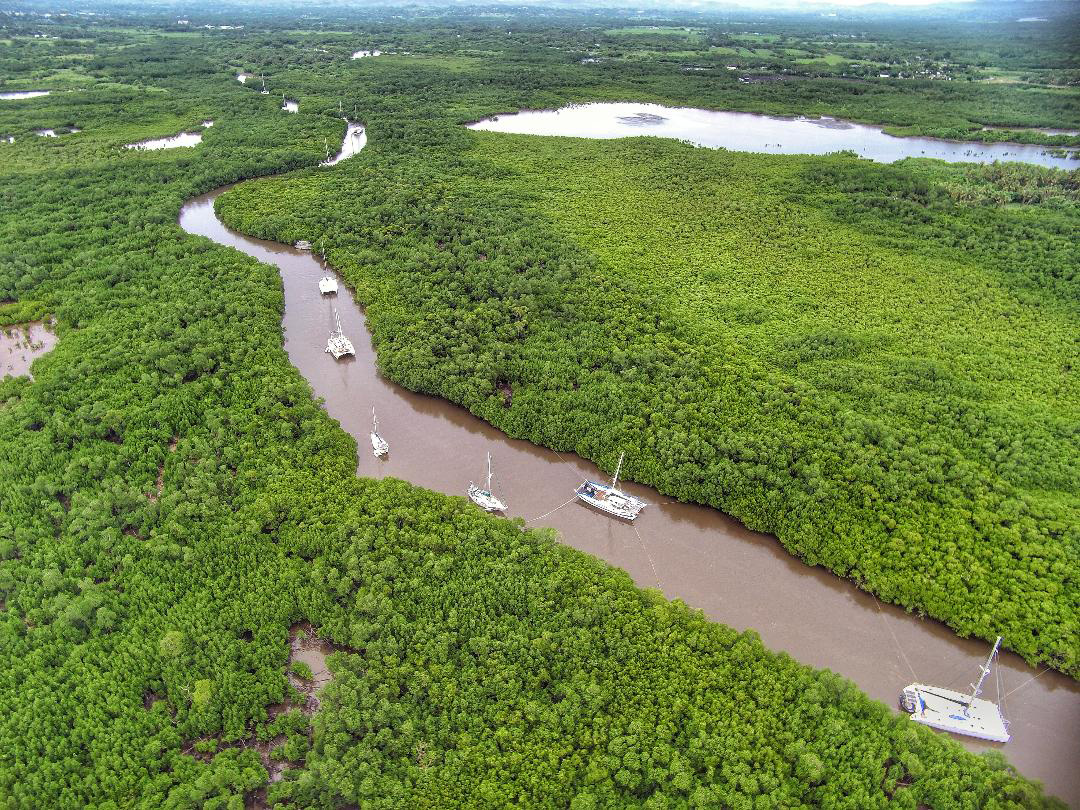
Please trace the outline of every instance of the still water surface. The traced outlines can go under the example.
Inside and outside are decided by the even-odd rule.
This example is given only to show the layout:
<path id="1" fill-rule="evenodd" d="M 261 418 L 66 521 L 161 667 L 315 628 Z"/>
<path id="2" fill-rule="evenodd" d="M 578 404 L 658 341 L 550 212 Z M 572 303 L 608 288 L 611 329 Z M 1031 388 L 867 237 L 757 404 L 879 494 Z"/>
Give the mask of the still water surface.
<path id="1" fill-rule="evenodd" d="M 672 107 L 641 103 L 598 103 L 570 106 L 555 110 L 529 111 L 502 115 L 470 124 L 471 129 L 521 134 L 547 135 L 608 139 L 647 135 L 685 140 L 698 146 L 771 154 L 824 154 L 846 150 L 878 162 L 889 163 L 908 157 L 936 158 L 950 162 L 971 162 L 1016 161 L 1067 169 L 1080 169 L 1080 161 L 1046 154 L 1048 147 L 1005 143 L 991 144 L 949 141 L 922 137 L 897 137 L 886 134 L 879 128 L 825 117 L 816 119 L 772 117 L 758 114 Z"/>
<path id="2" fill-rule="evenodd" d="M 615 520 L 572 501 L 574 488 L 585 478 L 606 478 L 592 463 L 511 438 L 450 402 L 408 391 L 378 375 L 364 313 L 341 278 L 338 296 L 323 297 L 317 281 L 331 269 L 314 253 L 232 232 L 217 219 L 212 204 L 223 188 L 186 202 L 178 220 L 184 230 L 234 248 L 278 268 L 285 292 L 284 349 L 330 413 L 357 441 L 360 451 L 358 475 L 373 477 L 393 476 L 426 488 L 464 497 L 469 482 L 484 474 L 486 453 L 493 453 L 496 494 L 510 505 L 509 514 L 559 531 L 565 543 L 625 569 L 641 587 L 656 587 L 736 629 L 755 629 L 769 648 L 786 651 L 804 664 L 832 670 L 852 680 L 869 695 L 895 708 L 899 691 L 914 680 L 961 689 L 973 680 L 990 647 L 984 642 L 961 639 L 937 621 L 920 619 L 886 604 L 823 569 L 804 565 L 789 554 L 774 537 L 751 531 L 716 509 L 674 502 L 650 488 L 627 482 L 623 488 L 651 503 L 634 525 Z M 957 737 L 969 750 L 999 749 L 1024 775 L 1043 781 L 1051 792 L 1080 807 L 1080 685 L 1057 673 L 1033 669 L 1012 653 L 1005 653 L 997 667 L 1008 695 L 1012 742 L 1004 745 Z M 358 356 L 335 361 L 324 351 L 335 305 Z M 378 460 L 370 453 L 371 406 L 378 408 L 380 432 L 390 443 L 390 456 Z"/>
<path id="3" fill-rule="evenodd" d="M 367 139 L 365 125 L 345 119 L 347 127 L 341 150 L 335 155 L 322 163 L 323 166 L 332 166 L 356 154 L 366 146 Z"/>
<path id="4" fill-rule="evenodd" d="M 146 151 L 195 146 L 201 143 L 204 134 L 199 131 L 188 131 L 169 136 L 125 145 L 125 148 Z M 214 120 L 203 120 L 200 125 L 205 129 L 214 126 Z"/>
<path id="5" fill-rule="evenodd" d="M 0 93 L 0 100 L 18 100 L 50 95 L 51 91 L 46 90 L 44 91 L 26 91 L 8 92 Z"/>

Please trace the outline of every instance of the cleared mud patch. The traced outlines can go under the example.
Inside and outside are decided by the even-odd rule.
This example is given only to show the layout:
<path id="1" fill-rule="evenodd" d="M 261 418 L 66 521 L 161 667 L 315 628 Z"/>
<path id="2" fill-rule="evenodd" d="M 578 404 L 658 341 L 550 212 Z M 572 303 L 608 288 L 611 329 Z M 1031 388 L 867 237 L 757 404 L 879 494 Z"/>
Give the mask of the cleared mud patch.
<path id="1" fill-rule="evenodd" d="M 305 704 L 300 707 L 308 716 L 318 709 L 320 703 L 315 693 L 333 678 L 327 666 L 327 657 L 337 649 L 333 644 L 318 637 L 309 623 L 304 622 L 293 626 L 290 630 L 290 649 L 288 679 L 290 684 L 305 697 Z M 309 680 L 294 671 L 294 664 L 305 665 L 313 677 Z"/>
<path id="2" fill-rule="evenodd" d="M 7 376 L 30 376 L 30 367 L 34 360 L 50 351 L 57 344 L 57 337 L 44 322 L 39 321 L 0 328 L 0 378 Z"/>

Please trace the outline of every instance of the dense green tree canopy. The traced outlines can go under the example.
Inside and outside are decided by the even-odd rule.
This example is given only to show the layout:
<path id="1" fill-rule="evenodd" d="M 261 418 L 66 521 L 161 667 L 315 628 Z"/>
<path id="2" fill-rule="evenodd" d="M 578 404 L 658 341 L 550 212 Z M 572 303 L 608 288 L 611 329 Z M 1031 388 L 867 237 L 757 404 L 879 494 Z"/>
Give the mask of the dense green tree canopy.
<path id="1" fill-rule="evenodd" d="M 459 121 L 498 110 L 594 97 L 644 98 L 781 111 L 826 112 L 933 129 L 948 109 L 974 124 L 1076 125 L 1073 97 L 1046 84 L 1022 90 L 957 82 L 910 119 L 908 95 L 882 82 L 848 97 L 842 78 L 740 87 L 733 77 L 706 84 L 667 59 L 632 53 L 617 70 L 579 64 L 587 39 L 621 37 L 555 21 L 531 25 L 506 49 L 502 22 L 364 20 L 370 44 L 414 52 L 392 60 L 347 60 L 359 35 L 296 31 L 279 21 L 252 23 L 245 32 L 197 32 L 105 18 L 77 23 L 4 16 L 3 89 L 53 88 L 52 96 L 0 104 L 0 189 L 0 316 L 9 324 L 54 314 L 61 340 L 26 379 L 0 381 L 0 807 L 240 807 L 259 798 L 306 807 L 360 806 L 941 807 L 1026 807 L 1055 805 L 997 756 L 977 756 L 869 700 L 843 679 L 765 650 L 759 641 L 634 587 L 626 575 L 536 532 L 399 481 L 356 479 L 356 445 L 323 412 L 281 348 L 282 289 L 274 270 L 178 229 L 181 201 L 227 182 L 300 169 L 287 179 L 238 188 L 221 210 L 243 228 L 290 240 L 311 206 L 322 246 L 369 301 L 384 370 L 406 384 L 460 401 L 508 431 L 609 461 L 610 435 L 587 432 L 598 414 L 646 442 L 633 473 L 688 499 L 706 500 L 774 527 L 796 552 L 852 575 L 898 602 L 920 595 L 888 590 L 889 557 L 918 542 L 917 524 L 885 507 L 937 457 L 985 491 L 974 525 L 1034 588 L 1054 589 L 1035 616 L 1006 592 L 988 616 L 970 616 L 948 578 L 937 578 L 932 609 L 969 633 L 1008 630 L 1014 648 L 1074 670 L 1064 645 L 1075 628 L 1075 544 L 1074 457 L 1039 466 L 1072 439 L 1038 416 L 1050 384 L 1035 367 L 1032 401 L 985 417 L 956 404 L 1009 390 L 1010 372 L 995 389 L 911 360 L 909 388 L 944 392 L 938 427 L 923 434 L 906 426 L 913 412 L 869 397 L 867 408 L 843 411 L 838 359 L 880 365 L 879 346 L 857 330 L 763 335 L 768 309 L 736 298 L 724 323 L 742 324 L 742 354 L 703 352 L 709 325 L 691 318 L 698 303 L 660 285 L 619 283 L 609 246 L 554 211 L 573 187 L 541 188 L 562 160 L 585 159 L 633 200 L 643 172 L 686 166 L 662 186 L 672 198 L 722 177 L 762 186 L 739 219 L 785 203 L 809 221 L 841 228 L 878 259 L 915 233 L 961 273 L 960 251 L 984 250 L 989 296 L 1010 293 L 1056 320 L 1071 307 L 1067 191 L 1049 213 L 971 207 L 959 188 L 997 205 L 998 178 L 910 167 L 885 170 L 845 158 L 774 162 L 638 141 L 601 154 L 585 143 L 545 167 L 511 140 L 465 132 Z M 800 509 L 807 525 L 821 525 L 795 486 L 829 506 L 846 485 L 808 458 L 775 448 L 778 431 L 791 428 L 794 445 L 867 454 L 854 469 L 866 501 L 838 514 L 844 531 L 784 535 Z M 312 705 L 303 667 L 290 667 L 290 629 L 304 622 L 335 644 L 334 678 Z M 342 129 L 338 100 L 368 121 L 372 150 L 335 171 L 332 189 L 310 171 Z M 144 154 L 123 145 L 192 128 L 212 118 L 200 148 Z M 302 97 L 302 113 L 291 116 L 232 77 L 245 68 Z M 1015 264 L 999 257 L 988 235 L 1000 228 L 1026 228 Z M 887 519 L 910 529 L 891 538 L 885 559 L 871 555 Z M 576 341 L 602 332 L 618 351 L 592 355 Z M 755 411 L 769 428 L 751 442 L 737 428 Z M 983 115 L 1003 98 L 1017 99 L 1008 122 Z M 576 294 L 601 275 L 611 303 Z M 517 385 L 510 410 L 491 391 L 498 380 Z M 365 207 L 349 215 L 329 203 L 335 194 Z M 953 553 L 977 535 L 955 531 L 945 537 Z M 878 210 L 894 204 L 911 213 L 884 224 Z M 733 416 L 732 430 L 714 432 L 719 407 Z M 573 417 L 558 424 L 543 414 L 559 403 Z M 1020 446 L 990 442 L 1019 426 Z M 847 444 L 822 438 L 838 419 Z M 986 440 L 973 450 L 952 440 L 957 434 Z M 37 128 L 82 130 L 46 140 Z"/>

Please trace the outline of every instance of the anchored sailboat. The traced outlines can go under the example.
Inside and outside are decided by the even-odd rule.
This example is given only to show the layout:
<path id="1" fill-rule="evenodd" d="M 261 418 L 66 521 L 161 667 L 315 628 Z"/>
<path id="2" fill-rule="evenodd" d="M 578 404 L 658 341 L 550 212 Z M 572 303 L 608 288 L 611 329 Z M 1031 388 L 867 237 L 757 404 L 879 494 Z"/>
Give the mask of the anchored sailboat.
<path id="1" fill-rule="evenodd" d="M 471 481 L 468 488 L 468 497 L 480 507 L 489 512 L 499 512 L 506 511 L 507 507 L 504 503 L 492 494 L 491 487 L 492 478 L 491 455 L 487 453 L 487 473 L 486 484 L 483 489 Z"/>
<path id="2" fill-rule="evenodd" d="M 269 95 L 270 91 L 266 88 L 265 79 L 264 75 L 260 76 L 262 83 L 262 88 L 259 94 L 265 95 Z"/>
<path id="3" fill-rule="evenodd" d="M 992 662 L 999 649 L 1001 638 L 999 635 L 986 662 L 981 668 L 981 674 L 977 682 L 971 685 L 971 695 L 944 688 L 914 683 L 905 688 L 900 696 L 900 707 L 911 715 L 912 720 L 936 729 L 1003 743 L 1011 738 L 1005 721 L 996 703 L 978 697 L 984 683 L 990 672 Z"/>
<path id="4" fill-rule="evenodd" d="M 339 316 L 335 306 L 334 310 L 335 328 L 330 334 L 325 352 L 332 354 L 335 359 L 339 359 L 343 356 L 348 355 L 355 355 L 355 351 L 352 343 L 343 333 Z"/>
<path id="5" fill-rule="evenodd" d="M 633 521 L 647 504 L 645 501 L 623 492 L 617 488 L 617 482 L 625 454 L 621 454 L 613 479 L 610 485 L 603 484 L 588 480 L 578 487 L 575 494 L 579 500 L 611 515 Z"/>
<path id="6" fill-rule="evenodd" d="M 388 443 L 378 432 L 378 424 L 374 405 L 372 409 L 373 423 L 373 430 L 370 435 L 373 452 L 376 457 L 381 457 L 387 455 L 389 451 L 389 447 Z"/>
<path id="7" fill-rule="evenodd" d="M 320 294 L 327 295 L 336 294 L 338 291 L 338 283 L 336 279 L 333 275 L 328 274 L 320 279 L 319 284 Z"/>

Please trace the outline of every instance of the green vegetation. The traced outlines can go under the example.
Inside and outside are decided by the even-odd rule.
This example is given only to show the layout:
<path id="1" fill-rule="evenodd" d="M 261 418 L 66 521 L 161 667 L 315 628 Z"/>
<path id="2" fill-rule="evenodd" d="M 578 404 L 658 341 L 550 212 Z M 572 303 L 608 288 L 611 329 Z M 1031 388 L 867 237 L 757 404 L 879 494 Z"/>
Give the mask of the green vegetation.
<path id="1" fill-rule="evenodd" d="M 314 675 L 309 665 L 302 661 L 292 661 L 290 665 L 290 670 L 304 681 L 314 681 Z"/>
<path id="2" fill-rule="evenodd" d="M 384 370 L 413 387 L 435 390 L 434 375 L 449 369 L 443 393 L 520 435 L 548 396 L 579 407 L 562 423 L 537 418 L 545 444 L 575 444 L 598 406 L 624 412 L 580 448 L 610 463 L 621 431 L 664 439 L 634 458 L 644 479 L 656 457 L 675 462 L 669 488 L 694 498 L 704 456 L 684 464 L 661 453 L 707 452 L 692 397 L 719 390 L 744 422 L 752 414 L 747 389 L 779 398 L 756 403 L 765 427 L 795 424 L 810 438 L 841 391 L 822 384 L 839 352 L 881 375 L 882 348 L 859 332 L 807 341 L 796 323 L 769 354 L 768 308 L 738 301 L 719 338 L 743 351 L 712 355 L 693 316 L 716 299 L 674 296 L 692 260 L 690 239 L 671 280 L 621 278 L 613 243 L 554 209 L 563 201 L 592 216 L 620 201 L 648 205 L 647 181 L 675 204 L 678 190 L 725 181 L 748 196 L 730 199 L 729 251 L 748 251 L 741 230 L 753 213 L 791 207 L 801 223 L 840 228 L 884 266 L 921 271 L 890 244 L 947 222 L 936 244 L 956 285 L 971 267 L 958 252 L 998 227 L 1027 228 L 1019 274 L 999 262 L 981 270 L 992 304 L 1016 295 L 1015 316 L 1028 325 L 1034 301 L 1045 308 L 1041 353 L 1052 356 L 1071 278 L 1063 234 L 1073 209 L 959 204 L 931 169 L 870 167 L 848 158 L 770 160 L 713 153 L 652 141 L 511 151 L 518 139 L 466 132 L 458 122 L 501 109 L 595 97 L 677 100 L 794 110 L 805 103 L 827 113 L 837 82 L 740 88 L 731 77 L 711 88 L 663 63 L 595 70 L 548 46 L 581 36 L 574 26 L 550 24 L 507 44 L 503 24 L 365 21 L 388 49 L 417 50 L 418 58 L 347 59 L 357 35 L 280 33 L 269 20 L 247 32 L 165 37 L 110 20 L 55 26 L 75 38 L 93 87 L 0 106 L 0 130 L 18 137 L 1 146 L 0 309 L 11 321 L 55 313 L 61 341 L 27 379 L 0 383 L 0 800 L 6 807 L 238 807 L 265 788 L 270 767 L 289 765 L 266 799 L 296 806 L 646 806 L 1057 807 L 996 755 L 978 756 L 871 701 L 838 676 L 805 667 L 680 605 L 634 587 L 627 576 L 536 532 L 399 481 L 355 479 L 356 446 L 322 411 L 280 347 L 281 286 L 274 270 L 182 232 L 175 222 L 182 200 L 232 180 L 301 169 L 290 177 L 237 187 L 221 210 L 244 227 L 283 237 L 321 209 L 315 233 L 368 301 Z M 1063 441 L 1038 414 L 1052 383 L 1035 361 L 1032 395 L 992 412 L 990 425 L 1029 431 L 1000 480 L 1020 493 L 1010 527 L 1020 534 L 1018 574 L 1052 584 L 1054 537 L 1069 505 L 1071 460 L 1031 469 Z M 718 464 L 756 509 L 789 521 L 787 483 L 762 444 L 748 447 L 720 433 L 734 453 Z M 287 679 L 289 627 L 305 621 L 340 648 L 314 715 Z M 307 171 L 323 157 L 323 139 L 341 137 L 337 100 L 364 110 L 372 147 L 332 173 Z M 917 392 L 940 384 L 946 397 L 1006 397 L 1013 378 L 967 380 L 921 365 L 907 371 Z M 547 153 L 557 165 L 574 157 L 627 186 L 618 198 L 582 201 L 588 178 L 557 176 L 538 162 Z M 932 128 L 957 100 L 982 110 L 1015 90 L 975 86 L 927 103 L 916 123 Z M 188 128 L 214 118 L 201 147 L 150 153 L 123 150 L 123 144 Z M 295 116 L 233 79 L 233 68 L 258 69 L 302 98 Z M 837 105 L 905 125 L 903 94 L 884 87 Z M 56 69 L 53 46 L 0 55 L 21 85 Z M 850 424 L 854 448 L 880 447 L 879 465 L 905 425 L 860 418 Z M 683 380 L 641 425 L 642 392 L 670 366 Z M 1076 663 L 1057 654 L 1067 623 L 1031 647 L 1064 668 Z M 799 481 L 822 486 L 821 501 L 844 485 L 802 465 Z M 23 135 L 54 124 L 83 132 L 48 140 Z M 511 409 L 489 395 L 496 380 L 516 385 Z M 1058 115 L 1027 110 L 1040 123 L 1074 126 L 1066 108 Z M 40 23 L 5 18 L 15 43 Z M 971 628 L 1026 622 L 1001 610 Z M 1068 591 L 1043 608 L 1068 623 Z M 993 526 L 1000 503 L 987 496 L 978 517 Z M 890 225 L 877 211 L 893 204 L 911 213 Z M 663 221 L 640 236 L 653 257 Z M 951 184 L 996 184 L 992 176 L 948 179 Z M 462 361 L 480 342 L 495 349 Z M 789 247 L 809 275 L 814 262 Z M 853 536 L 867 515 L 851 513 Z"/>
<path id="3" fill-rule="evenodd" d="M 335 223 L 318 244 L 366 300 L 383 371 L 406 386 L 455 400 L 510 434 L 613 466 L 620 450 L 628 451 L 627 475 L 677 497 L 718 506 L 752 527 L 775 534 L 799 557 L 852 578 L 880 597 L 943 619 L 964 635 L 1005 636 L 1010 648 L 1076 675 L 1080 670 L 1075 571 L 1078 510 L 1077 382 L 1068 370 L 1076 322 L 1077 208 L 1006 210 L 955 204 L 950 195 L 1010 194 L 995 176 L 1052 178 L 1043 188 L 1074 187 L 1078 179 L 1053 170 L 941 169 L 942 178 L 986 178 L 979 184 L 931 185 L 910 168 L 877 166 L 848 157 L 782 158 L 718 152 L 650 139 L 607 143 L 477 134 L 455 171 L 432 179 L 429 156 L 392 164 L 375 149 L 345 178 L 320 173 L 241 186 L 218 202 L 223 217 L 240 229 L 287 241 Z M 388 218 L 411 223 L 403 234 L 378 228 Z M 409 182 L 422 161 L 429 178 L 420 189 Z M 509 409 L 501 391 L 514 391 Z"/>

